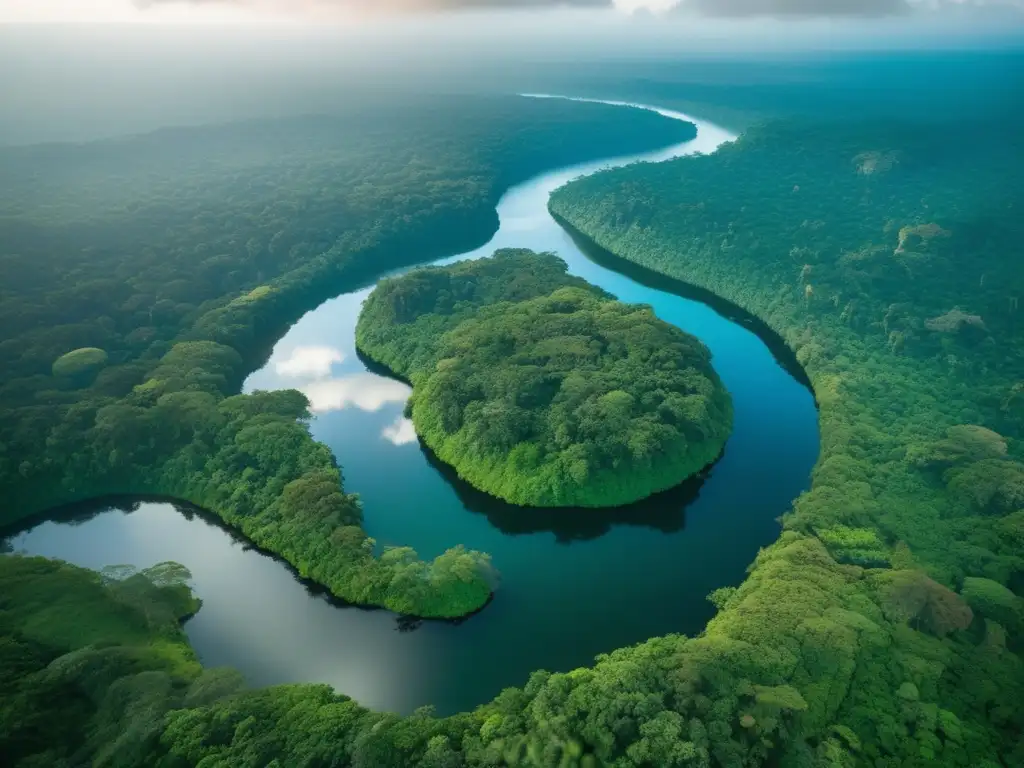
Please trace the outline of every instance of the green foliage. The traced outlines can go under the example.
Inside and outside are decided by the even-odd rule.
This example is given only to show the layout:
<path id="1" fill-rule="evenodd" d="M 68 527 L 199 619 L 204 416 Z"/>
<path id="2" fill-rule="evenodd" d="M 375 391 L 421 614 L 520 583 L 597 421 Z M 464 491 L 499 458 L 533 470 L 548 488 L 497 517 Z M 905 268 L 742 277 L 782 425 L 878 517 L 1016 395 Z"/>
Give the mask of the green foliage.
<path id="1" fill-rule="evenodd" d="M 368 298 L 356 329 L 359 349 L 414 384 L 412 418 L 423 441 L 474 486 L 517 504 L 532 506 L 613 506 L 625 504 L 673 486 L 712 463 L 720 453 L 733 423 L 731 400 L 711 366 L 709 351 L 696 339 L 655 318 L 649 308 L 620 304 L 565 272 L 565 264 L 554 256 L 502 250 L 489 259 L 420 271 L 386 281 Z"/>
<path id="2" fill-rule="evenodd" d="M 1019 597 L 1003 585 L 990 579 L 969 577 L 964 580 L 961 592 L 963 598 L 977 614 L 997 622 L 1007 630 L 1013 637 L 1019 637 L 1024 629 L 1024 598 Z"/>
<path id="3" fill-rule="evenodd" d="M 974 578 L 1011 586 L 1023 568 L 1024 510 L 1013 505 L 1023 400 L 1017 301 L 1020 291 L 1020 138 L 1014 130 L 958 120 L 939 131 L 923 126 L 787 124 L 757 130 L 714 156 L 629 168 L 575 183 L 552 198 L 555 210 L 620 255 L 708 288 L 758 314 L 784 336 L 807 368 L 821 408 L 822 454 L 811 491 L 799 500 L 778 542 L 764 550 L 700 638 L 661 637 L 599 657 L 594 667 L 556 674 L 540 672 L 474 712 L 439 721 L 424 712 L 405 718 L 368 712 L 324 686 L 287 686 L 240 693 L 235 676 L 199 671 L 168 617 L 184 615 L 180 596 L 163 609 L 147 607 L 148 587 L 122 568 L 117 582 L 36 560 L 0 559 L 0 754 L 15 765 L 278 766 L 730 766 L 1010 766 L 1024 763 L 1024 665 L 1002 623 L 1008 595 Z M 347 588 L 375 596 L 399 569 L 421 585 L 423 567 L 401 548 L 349 569 L 347 557 L 369 549 L 356 505 L 299 423 L 306 405 L 297 392 L 222 398 L 233 364 L 197 381 L 184 361 L 158 380 L 148 374 L 176 341 L 212 341 L 235 349 L 248 366 L 258 345 L 316 296 L 358 276 L 413 258 L 398 239 L 372 240 L 398 220 L 417 236 L 448 235 L 422 226 L 458 178 L 467 180 L 467 219 L 447 219 L 453 229 L 486 207 L 473 158 L 439 152 L 427 128 L 408 142 L 430 162 L 380 150 L 358 174 L 338 155 L 308 189 L 381 191 L 391 168 L 427 169 L 435 157 L 464 157 L 458 175 L 420 179 L 421 199 L 397 176 L 395 197 L 328 194 L 281 201 L 264 195 L 249 162 L 219 187 L 199 175 L 162 209 L 131 184 L 119 185 L 138 223 L 123 215 L 111 270 L 104 250 L 80 255 L 82 230 L 49 240 L 29 226 L 3 229 L 2 328 L 4 446 L 5 520 L 69 496 L 158 484 L 203 496 L 294 562 L 341 567 Z M 65 390 L 47 374 L 55 357 L 88 344 L 109 350 L 112 363 L 83 395 Z M 334 250 L 323 250 L 315 233 L 377 219 L 365 243 L 352 233 Z M 892 571 L 838 561 L 848 551 L 889 551 Z M 19 217 L 40 219 L 20 181 L 6 202 Z M 53 172 L 48 191 L 67 185 L 66 211 L 90 198 Z M 126 281 L 82 279 L 89 259 L 107 274 L 131 274 Z M 250 220 L 285 233 L 276 246 Z M 469 135 L 500 132 L 465 117 Z M 461 573 L 462 555 L 456 552 L 439 571 Z M 181 240 L 148 246 L 156 230 Z M 481 145 L 454 131 L 453 147 Z M 998 438 L 956 426 L 984 425 Z M 213 294 L 189 293 L 209 282 Z"/>
<path id="4" fill-rule="evenodd" d="M 711 592 L 707 597 L 708 601 L 710 602 L 719 610 L 725 609 L 738 590 L 734 587 L 722 587 Z"/>
<path id="5" fill-rule="evenodd" d="M 550 209 L 605 250 L 610 265 L 622 259 L 712 291 L 760 317 L 789 344 L 813 383 L 820 411 L 822 453 L 810 488 L 782 520 L 787 533 L 757 560 L 747 581 L 726 601 L 703 637 L 679 653 L 705 675 L 724 669 L 762 685 L 791 685 L 808 703 L 796 729 L 775 741 L 793 765 L 999 765 L 1017 760 L 1022 722 L 1015 702 L 1024 692 L 1024 668 L 1002 621 L 1013 624 L 1018 597 L 1012 590 L 1024 568 L 1024 469 L 1014 448 L 1024 432 L 1018 400 L 1024 369 L 1019 303 L 1024 284 L 1015 254 L 1024 235 L 1021 188 L 1013 181 L 1024 172 L 1021 136 L 1005 123 L 904 124 L 878 118 L 871 123 L 791 121 L 759 126 L 713 155 L 622 168 L 581 179 L 553 193 Z M 949 143 L 950 129 L 972 135 L 971 141 Z"/>
<path id="6" fill-rule="evenodd" d="M 887 617 L 896 622 L 908 622 L 929 632 L 941 636 L 953 631 L 968 628 L 973 617 L 971 610 L 955 593 L 918 571 L 890 571 L 876 575 L 875 580 L 882 594 L 883 604 Z"/>
<path id="7" fill-rule="evenodd" d="M 871 528 L 853 528 L 841 525 L 837 525 L 817 531 L 817 535 L 828 548 L 830 553 L 839 561 L 869 567 L 884 567 L 889 565 L 890 560 L 887 548 L 881 540 L 877 531 Z"/>
<path id="8" fill-rule="evenodd" d="M 145 754 L 164 729 L 163 715 L 181 704 L 181 692 L 201 671 L 179 623 L 184 614 L 194 612 L 199 605 L 185 586 L 154 583 L 141 574 L 119 581 L 104 581 L 100 575 L 55 561 L 9 555 L 0 558 L 0 682 L 5 690 L 0 712 L 0 750 L 7 765 L 80 765 L 92 754 L 95 765 L 122 766 L 146 764 Z M 175 564 L 163 564 L 163 571 L 174 570 Z"/>
<path id="9" fill-rule="evenodd" d="M 808 705 L 799 692 L 790 686 L 776 686 L 770 687 L 754 686 L 755 701 L 762 706 L 784 710 L 805 711 Z"/>
<path id="10" fill-rule="evenodd" d="M 134 395 L 137 401 L 153 402 L 149 407 L 110 406 L 97 414 L 98 437 L 92 467 L 133 491 L 172 495 L 211 510 L 258 545 L 282 556 L 304 576 L 328 587 L 336 595 L 353 603 L 380 605 L 402 613 L 420 616 L 461 616 L 480 608 L 489 598 L 496 580 L 488 556 L 456 546 L 431 563 L 420 561 L 411 549 L 374 558 L 374 543 L 362 529 L 362 511 L 357 499 L 343 491 L 341 475 L 328 449 L 309 438 L 306 398 L 294 391 L 261 392 L 218 399 L 209 392 L 184 390 L 166 393 L 152 401 L 152 394 L 145 384 Z M 174 347 L 158 368 L 166 381 L 181 381 L 180 368 L 167 358 L 174 356 L 190 370 L 198 353 L 220 352 L 214 346 L 178 353 Z M 144 575 L 159 581 L 188 578 L 166 566 L 156 566 Z M 133 446 L 126 435 L 158 437 L 153 460 L 145 445 Z M 139 477 L 135 468 L 150 460 L 147 474 Z"/>
<path id="11" fill-rule="evenodd" d="M 55 360 L 52 366 L 53 377 L 60 377 L 75 380 L 81 380 L 95 375 L 108 361 L 108 355 L 104 350 L 92 347 L 85 347 L 68 352 Z"/>
<path id="12" fill-rule="evenodd" d="M 957 425 L 947 429 L 945 438 L 920 446 L 911 446 L 907 453 L 907 461 L 921 467 L 946 470 L 952 467 L 988 459 L 1005 457 L 1007 453 L 1007 443 L 1005 438 L 994 431 L 975 425 Z"/>
<path id="13" fill-rule="evenodd" d="M 995 459 L 986 459 L 974 463 L 965 468 L 947 473 L 949 489 L 953 495 L 974 510 L 985 514 L 1004 515 L 1024 506 L 1024 463 Z"/>
<path id="14" fill-rule="evenodd" d="M 567 274 L 565 263 L 550 254 L 536 254 L 526 249 L 505 249 L 496 252 L 491 258 L 458 262 L 450 266 L 421 268 L 396 278 L 385 278 L 379 282 L 364 305 L 356 329 L 358 346 L 374 350 L 377 361 L 409 379 L 414 372 L 433 369 L 439 360 L 438 347 L 440 338 L 485 308 L 505 302 L 521 302 L 546 296 L 561 287 L 573 287 L 591 292 L 595 296 L 608 296 L 604 292 L 580 278 Z"/>
<path id="15" fill-rule="evenodd" d="M 917 686 L 910 682 L 904 682 L 897 691 L 897 696 L 906 701 L 919 701 L 920 695 Z"/>

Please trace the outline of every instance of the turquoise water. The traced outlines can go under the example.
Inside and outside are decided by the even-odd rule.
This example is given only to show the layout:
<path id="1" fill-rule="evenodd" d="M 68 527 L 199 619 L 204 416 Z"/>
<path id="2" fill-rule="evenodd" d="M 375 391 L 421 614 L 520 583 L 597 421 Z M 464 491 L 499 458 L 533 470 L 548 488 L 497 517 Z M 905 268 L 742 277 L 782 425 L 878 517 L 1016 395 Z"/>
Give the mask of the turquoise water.
<path id="1" fill-rule="evenodd" d="M 89 567 L 128 562 L 144 567 L 169 558 L 188 565 L 204 607 L 186 628 L 205 664 L 238 666 L 253 684 L 323 681 L 369 706 L 403 712 L 431 703 L 443 714 L 478 705 L 509 685 L 521 685 L 533 669 L 566 670 L 589 663 L 594 655 L 668 632 L 698 633 L 714 611 L 704 596 L 717 587 L 739 583 L 756 552 L 778 536 L 777 518 L 806 486 L 818 451 L 817 416 L 812 395 L 780 344 L 752 319 L 720 302 L 705 303 L 694 290 L 626 266 L 575 240 L 547 214 L 549 192 L 574 177 L 633 160 L 657 161 L 690 151 L 711 152 L 731 135 L 698 119 L 696 140 L 642 157 L 613 159 L 545 174 L 509 191 L 499 204 L 500 229 L 489 244 L 475 251 L 438 262 L 488 255 L 501 246 L 556 251 L 574 272 L 626 301 L 649 303 L 660 317 L 701 338 L 712 351 L 715 366 L 734 399 L 735 428 L 722 457 L 703 477 L 634 506 L 612 510 L 550 511 L 516 509 L 469 488 L 424 452 L 402 410 L 409 391 L 405 385 L 372 373 L 354 352 L 354 324 L 369 288 L 338 296 L 305 315 L 278 343 L 265 367 L 249 376 L 245 390 L 294 387 L 305 391 L 314 405 L 313 436 L 330 446 L 344 470 L 346 487 L 363 498 L 367 531 L 382 545 L 408 545 L 429 558 L 458 543 L 491 553 L 503 579 L 494 600 L 484 611 L 460 623 L 408 622 L 387 612 L 340 606 L 298 581 L 283 564 L 250 549 L 201 515 L 163 503 L 134 502 L 130 511 L 102 503 L 73 511 L 74 519 L 44 523 L 14 538 L 14 549 L 63 558 Z"/>

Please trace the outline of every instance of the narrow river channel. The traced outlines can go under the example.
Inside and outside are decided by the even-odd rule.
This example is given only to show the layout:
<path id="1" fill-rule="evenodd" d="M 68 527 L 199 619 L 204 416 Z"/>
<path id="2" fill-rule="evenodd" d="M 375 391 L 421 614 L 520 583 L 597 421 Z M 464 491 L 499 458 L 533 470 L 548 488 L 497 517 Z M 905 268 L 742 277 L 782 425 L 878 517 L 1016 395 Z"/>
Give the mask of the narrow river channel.
<path id="1" fill-rule="evenodd" d="M 461 623 L 408 622 L 388 612 L 340 606 L 300 583 L 284 564 L 245 547 L 220 526 L 183 507 L 146 501 L 92 504 L 12 537 L 14 550 L 60 558 L 89 567 L 128 562 L 143 568 L 166 559 L 187 564 L 204 607 L 185 627 L 204 664 L 238 667 L 254 685 L 294 682 L 326 682 L 369 707 L 404 712 L 432 703 L 442 715 L 481 704 L 508 686 L 524 684 L 532 669 L 563 671 L 589 663 L 596 654 L 671 632 L 698 634 L 714 610 L 704 597 L 716 587 L 739 583 L 758 549 L 778 536 L 777 518 L 807 485 L 819 448 L 814 398 L 783 348 L 752 318 L 677 284 L 628 268 L 617 271 L 613 258 L 571 238 L 546 210 L 551 191 L 576 177 L 634 161 L 660 161 L 686 153 L 711 152 L 734 137 L 711 123 L 658 109 L 668 119 L 690 119 L 699 126 L 696 140 L 651 153 L 562 168 L 510 189 L 499 204 L 500 228 L 486 246 L 436 263 L 490 255 L 498 247 L 522 247 L 558 253 L 574 272 L 627 302 L 649 303 L 660 317 L 701 338 L 712 351 L 716 368 L 735 401 L 735 430 L 720 461 L 703 478 L 633 506 L 615 510 L 539 511 L 514 508 L 467 487 L 423 451 L 402 411 L 409 388 L 370 371 L 354 352 L 354 325 L 369 288 L 338 296 L 306 314 L 278 343 L 265 367 L 249 376 L 244 390 L 296 388 L 308 394 L 314 409 L 313 435 L 331 448 L 344 470 L 346 487 L 363 498 L 367 530 L 381 545 L 409 545 L 427 559 L 458 543 L 490 553 L 502 575 L 501 588 L 487 609 Z"/>

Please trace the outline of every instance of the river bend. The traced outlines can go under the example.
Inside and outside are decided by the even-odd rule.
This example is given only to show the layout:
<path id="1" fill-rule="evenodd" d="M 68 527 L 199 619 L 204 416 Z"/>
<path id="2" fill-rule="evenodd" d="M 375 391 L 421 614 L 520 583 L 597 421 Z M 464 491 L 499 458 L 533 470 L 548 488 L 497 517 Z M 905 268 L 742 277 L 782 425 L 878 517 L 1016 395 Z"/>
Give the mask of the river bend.
<path id="1" fill-rule="evenodd" d="M 569 270 L 626 301 L 650 304 L 661 318 L 702 339 L 735 403 L 735 428 L 720 461 L 704 477 L 634 506 L 618 510 L 536 511 L 517 509 L 469 488 L 423 451 L 402 411 L 410 389 L 370 370 L 354 351 L 354 326 L 369 287 L 331 299 L 302 317 L 276 345 L 266 366 L 246 379 L 245 390 L 297 388 L 308 394 L 314 411 L 313 436 L 330 447 L 343 468 L 347 490 L 361 494 L 367 531 L 381 545 L 409 545 L 427 559 L 458 543 L 491 553 L 503 579 L 495 599 L 483 612 L 461 623 L 409 622 L 387 612 L 340 606 L 297 580 L 284 564 L 250 549 L 213 521 L 183 506 L 151 502 L 102 502 L 80 507 L 12 537 L 14 550 L 60 558 L 91 568 L 123 562 L 145 567 L 166 559 L 187 564 L 204 607 L 185 627 L 204 664 L 238 667 L 254 686 L 286 682 L 326 682 L 370 707 L 403 712 L 431 703 L 443 714 L 470 708 L 495 696 L 503 687 L 523 684 L 532 669 L 563 671 L 590 663 L 594 655 L 670 632 L 698 633 L 714 611 L 704 597 L 715 588 L 739 583 L 758 549 L 778 537 L 777 518 L 807 486 L 818 451 L 817 415 L 812 395 L 779 345 L 758 323 L 720 302 L 703 303 L 683 286 L 632 270 L 615 271 L 609 256 L 576 241 L 557 224 L 546 209 L 551 191 L 576 177 L 635 161 L 655 162 L 694 152 L 708 153 L 735 137 L 713 124 L 668 110 L 654 109 L 668 119 L 689 119 L 698 126 L 697 139 L 658 151 L 562 168 L 510 189 L 499 203 L 500 228 L 485 246 L 435 263 L 490 255 L 496 248 L 521 247 L 554 252 L 567 261 Z"/>

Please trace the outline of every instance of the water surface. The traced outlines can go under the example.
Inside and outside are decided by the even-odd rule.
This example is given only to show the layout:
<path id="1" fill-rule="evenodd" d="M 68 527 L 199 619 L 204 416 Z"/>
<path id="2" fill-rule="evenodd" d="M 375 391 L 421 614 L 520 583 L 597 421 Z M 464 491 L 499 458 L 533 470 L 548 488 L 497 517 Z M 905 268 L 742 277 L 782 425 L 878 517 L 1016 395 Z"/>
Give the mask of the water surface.
<path id="1" fill-rule="evenodd" d="M 245 391 L 294 387 L 308 394 L 314 411 L 313 435 L 331 448 L 344 470 L 346 489 L 361 494 L 366 528 L 380 546 L 407 545 L 429 558 L 458 543 L 491 553 L 503 579 L 496 597 L 485 610 L 461 623 L 406 622 L 389 613 L 341 606 L 299 582 L 285 565 L 251 549 L 202 515 L 165 503 L 135 503 L 133 511 L 112 509 L 109 503 L 73 511 L 74 521 L 51 520 L 15 537 L 13 547 L 93 567 L 128 562 L 144 567 L 172 558 L 189 566 L 204 607 L 185 627 L 204 664 L 236 666 L 255 685 L 289 682 L 326 682 L 370 707 L 406 712 L 429 703 L 443 713 L 474 707 L 511 685 L 521 685 L 534 668 L 562 671 L 590 663 L 594 655 L 671 631 L 696 635 L 714 612 L 704 596 L 717 587 L 739 583 L 756 552 L 779 535 L 775 520 L 807 485 L 818 450 L 817 416 L 812 396 L 778 342 L 749 317 L 721 302 L 704 303 L 698 291 L 627 266 L 572 238 L 547 213 L 549 192 L 575 177 L 635 160 L 660 161 L 683 153 L 711 152 L 732 135 L 699 119 L 697 139 L 653 153 L 564 168 L 512 188 L 499 202 L 500 229 L 485 247 L 434 263 L 489 255 L 498 247 L 524 247 L 558 253 L 574 272 L 625 301 L 651 304 L 658 316 L 703 339 L 735 404 L 735 429 L 719 462 L 703 476 L 631 507 L 613 510 L 547 511 L 518 509 L 469 488 L 423 449 L 402 410 L 410 390 L 405 385 L 372 372 L 354 351 L 354 325 L 370 287 L 336 297 L 308 313 L 278 342 L 266 366 L 247 378 Z M 683 119 L 680 114 L 658 109 L 668 118 Z"/>

